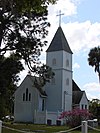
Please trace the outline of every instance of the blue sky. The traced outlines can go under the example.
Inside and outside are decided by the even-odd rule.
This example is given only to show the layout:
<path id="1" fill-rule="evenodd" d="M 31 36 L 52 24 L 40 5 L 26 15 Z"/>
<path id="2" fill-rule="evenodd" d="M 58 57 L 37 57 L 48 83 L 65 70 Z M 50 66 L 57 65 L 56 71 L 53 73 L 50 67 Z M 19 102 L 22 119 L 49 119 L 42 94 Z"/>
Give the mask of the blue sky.
<path id="1" fill-rule="evenodd" d="M 90 20 L 92 22 L 98 22 L 99 21 L 100 22 L 99 18 L 100 16 L 100 1 L 98 0 L 81 0 L 83 1 L 79 3 L 81 4 L 79 5 L 77 10 L 78 14 L 77 17 L 78 15 L 78 21 L 82 22 L 83 21 Z"/>
<path id="2" fill-rule="evenodd" d="M 87 60 L 90 49 L 100 45 L 100 0 L 58 0 L 57 4 L 52 6 L 51 4 L 48 9 L 49 11 L 48 21 L 51 23 L 51 27 L 49 29 L 49 33 L 47 38 L 48 42 L 48 46 L 44 48 L 44 52 L 42 54 L 41 59 L 45 64 L 45 52 L 51 41 L 59 25 L 59 17 L 55 16 L 59 13 L 59 9 L 63 13 L 61 26 L 63 30 L 70 47 L 72 49 L 73 53 L 73 78 L 78 85 L 81 89 L 81 90 L 85 90 L 87 95 L 89 99 L 97 98 L 100 99 L 100 86 L 98 78 L 98 75 L 94 72 L 94 68 L 88 65 L 88 61 Z M 26 74 L 25 72 L 21 74 L 22 79 Z"/>

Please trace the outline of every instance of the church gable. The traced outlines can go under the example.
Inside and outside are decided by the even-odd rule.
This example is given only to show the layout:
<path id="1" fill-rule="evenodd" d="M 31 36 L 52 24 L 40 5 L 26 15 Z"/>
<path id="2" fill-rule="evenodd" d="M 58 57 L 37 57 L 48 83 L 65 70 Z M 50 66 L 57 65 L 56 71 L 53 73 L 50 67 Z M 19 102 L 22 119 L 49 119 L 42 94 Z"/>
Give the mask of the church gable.
<path id="1" fill-rule="evenodd" d="M 19 86 L 15 92 L 16 93 L 18 93 L 20 90 L 20 93 L 23 89 L 28 88 L 31 86 L 32 86 L 32 84 L 30 80 L 28 75 L 27 75 Z"/>
<path id="2" fill-rule="evenodd" d="M 18 121 L 21 122 L 30 122 L 31 120 L 31 123 L 34 119 L 34 114 L 35 110 L 42 111 L 44 111 L 45 107 L 45 97 L 41 91 L 40 91 L 36 88 L 34 87 L 33 83 L 32 78 L 34 79 L 34 77 L 29 76 L 31 75 L 27 75 L 19 87 L 15 93 L 15 104 L 14 111 L 15 121 L 18 122 Z"/>
<path id="3" fill-rule="evenodd" d="M 34 80 L 35 78 L 33 76 L 29 75 L 27 75 L 24 80 L 23 80 L 21 84 L 15 93 L 15 97 L 17 100 L 15 101 L 25 102 L 23 103 L 27 102 L 30 103 L 28 102 L 32 102 L 35 108 L 36 109 L 43 108 L 41 109 L 42 111 L 44 107 L 43 107 L 42 103 L 44 102 L 43 99 L 45 99 L 47 95 L 46 96 L 45 90 L 44 92 L 42 88 L 38 88 L 34 87 Z"/>
<path id="4" fill-rule="evenodd" d="M 72 94 L 72 100 L 73 108 L 78 107 L 81 109 L 88 109 L 88 101 L 85 91 L 81 91 L 81 90 L 75 82 L 74 80 L 72 81 L 73 85 L 73 94 L 72 92 L 73 96 Z"/>
<path id="5" fill-rule="evenodd" d="M 25 78 L 15 92 L 15 99 L 18 101 L 22 102 L 25 101 L 23 102 L 27 101 L 31 101 L 32 99 L 32 95 L 33 91 L 32 84 L 28 76 L 25 77 Z"/>
<path id="6" fill-rule="evenodd" d="M 84 90 L 83 93 L 80 103 L 80 108 L 83 109 L 88 109 L 88 102 L 89 104 L 86 94 Z"/>

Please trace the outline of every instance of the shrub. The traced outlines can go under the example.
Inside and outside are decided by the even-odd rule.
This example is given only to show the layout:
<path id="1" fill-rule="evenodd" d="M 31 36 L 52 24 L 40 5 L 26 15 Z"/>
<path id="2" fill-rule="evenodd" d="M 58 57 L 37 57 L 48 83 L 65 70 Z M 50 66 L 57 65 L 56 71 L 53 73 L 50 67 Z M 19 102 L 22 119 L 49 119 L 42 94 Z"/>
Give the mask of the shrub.
<path id="1" fill-rule="evenodd" d="M 62 112 L 59 118 L 60 119 L 65 118 L 66 120 L 66 124 L 70 126 L 71 127 L 75 127 L 81 125 L 81 121 L 82 121 L 86 120 L 91 119 L 92 115 L 91 112 L 90 114 L 88 110 L 75 108 L 76 109 L 71 110 L 73 111 L 68 111 Z"/>

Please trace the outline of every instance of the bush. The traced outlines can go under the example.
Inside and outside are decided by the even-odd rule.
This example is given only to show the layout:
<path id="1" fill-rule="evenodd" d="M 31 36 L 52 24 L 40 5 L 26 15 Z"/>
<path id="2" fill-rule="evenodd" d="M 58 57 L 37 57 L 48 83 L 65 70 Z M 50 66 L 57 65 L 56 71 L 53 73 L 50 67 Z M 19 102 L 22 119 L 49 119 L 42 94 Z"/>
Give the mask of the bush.
<path id="1" fill-rule="evenodd" d="M 89 111 L 84 109 L 80 109 L 76 108 L 76 109 L 71 110 L 73 111 L 68 111 L 62 112 L 59 118 L 61 119 L 64 118 L 66 119 L 66 124 L 71 127 L 75 127 L 81 125 L 81 122 L 85 120 L 91 119 L 92 118 L 92 114 L 90 113 L 89 112 Z"/>

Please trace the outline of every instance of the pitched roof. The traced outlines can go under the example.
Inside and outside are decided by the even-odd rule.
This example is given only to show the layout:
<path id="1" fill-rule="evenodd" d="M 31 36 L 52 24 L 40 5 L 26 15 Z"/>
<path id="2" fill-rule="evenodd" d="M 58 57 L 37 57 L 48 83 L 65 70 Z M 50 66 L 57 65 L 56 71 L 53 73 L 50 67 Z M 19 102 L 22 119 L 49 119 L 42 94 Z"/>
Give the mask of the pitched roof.
<path id="1" fill-rule="evenodd" d="M 73 106 L 75 104 L 79 104 L 84 92 L 85 91 L 81 91 L 77 84 L 76 84 L 74 80 L 73 79 L 72 85 L 73 85 L 72 89 L 73 91 L 72 100 Z"/>
<path id="2" fill-rule="evenodd" d="M 35 77 L 31 75 L 27 75 L 33 83 L 34 87 L 36 87 L 38 91 L 40 92 L 41 96 L 45 96 L 46 97 L 47 96 L 46 92 L 42 89 L 42 86 L 41 88 L 39 84 L 40 82 L 38 77 Z M 36 84 L 36 86 L 35 85 L 35 81 L 37 81 Z"/>
<path id="3" fill-rule="evenodd" d="M 72 82 L 72 87 L 73 91 L 81 91 L 77 84 L 76 84 L 74 80 Z"/>
<path id="4" fill-rule="evenodd" d="M 67 52 L 72 54 L 72 52 L 66 39 L 62 29 L 63 28 L 59 27 L 58 28 L 54 36 L 53 40 L 52 40 L 50 45 L 48 49 L 47 48 L 47 52 L 58 51 L 63 50 Z"/>
<path id="5" fill-rule="evenodd" d="M 73 105 L 75 105 L 79 104 L 81 99 L 82 99 L 82 97 L 85 92 L 86 91 L 81 91 L 81 90 L 75 82 L 73 79 L 72 84 L 72 92 L 73 90 L 72 95 L 72 101 Z"/>
<path id="6" fill-rule="evenodd" d="M 72 101 L 73 105 L 75 104 L 79 104 L 84 92 L 85 91 L 73 91 Z"/>

